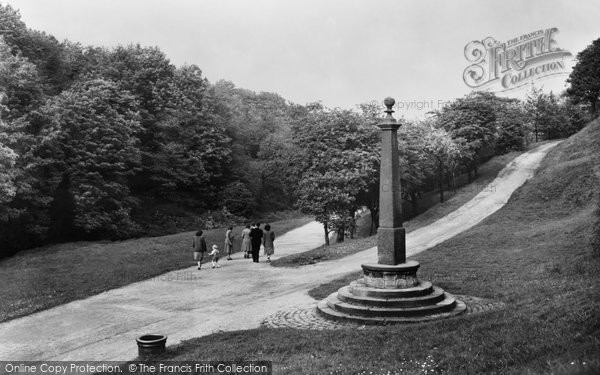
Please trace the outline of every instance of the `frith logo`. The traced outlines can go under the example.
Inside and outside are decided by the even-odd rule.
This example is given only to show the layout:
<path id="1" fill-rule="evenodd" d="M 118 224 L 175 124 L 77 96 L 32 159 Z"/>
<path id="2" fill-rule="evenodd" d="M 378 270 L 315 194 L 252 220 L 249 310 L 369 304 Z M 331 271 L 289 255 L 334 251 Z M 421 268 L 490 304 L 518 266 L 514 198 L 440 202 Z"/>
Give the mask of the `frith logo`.
<path id="1" fill-rule="evenodd" d="M 554 37 L 558 31 L 557 27 L 544 30 L 538 30 L 510 40 L 504 43 L 500 43 L 490 36 L 480 41 L 473 41 L 466 45 L 464 52 L 466 59 L 472 64 L 467 67 L 463 74 L 463 80 L 469 87 L 480 89 L 490 88 L 494 85 L 499 85 L 502 91 L 512 90 L 525 85 L 531 81 L 558 74 L 566 74 L 564 58 L 573 56 L 570 52 L 557 47 Z"/>

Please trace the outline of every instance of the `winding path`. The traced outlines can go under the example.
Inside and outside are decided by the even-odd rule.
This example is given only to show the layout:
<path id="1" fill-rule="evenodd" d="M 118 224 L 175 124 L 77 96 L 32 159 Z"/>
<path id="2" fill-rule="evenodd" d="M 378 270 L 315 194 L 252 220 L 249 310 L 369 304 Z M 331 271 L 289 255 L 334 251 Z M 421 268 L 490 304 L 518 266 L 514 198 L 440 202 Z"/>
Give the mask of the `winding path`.
<path id="1" fill-rule="evenodd" d="M 129 360 L 137 356 L 135 337 L 147 333 L 160 333 L 168 335 L 168 344 L 172 345 L 183 340 L 218 332 L 258 327 L 263 319 L 279 310 L 295 307 L 303 308 L 316 304 L 306 293 L 311 287 L 360 269 L 360 264 L 377 260 L 375 247 L 341 259 L 293 269 L 271 267 L 266 263 L 253 263 L 238 253 L 233 261 L 223 261 L 220 269 L 203 268 L 200 272 L 194 267 L 168 273 L 152 279 L 136 283 L 0 324 L 0 360 Z M 454 212 L 435 222 L 407 234 L 407 253 L 411 256 L 430 248 L 472 227 L 504 205 L 515 190 L 531 177 L 545 155 L 557 142 L 543 145 L 516 158 L 479 194 Z M 276 240 L 276 253 L 278 257 L 315 248 L 323 242 L 322 225 L 313 222 L 287 233 Z"/>

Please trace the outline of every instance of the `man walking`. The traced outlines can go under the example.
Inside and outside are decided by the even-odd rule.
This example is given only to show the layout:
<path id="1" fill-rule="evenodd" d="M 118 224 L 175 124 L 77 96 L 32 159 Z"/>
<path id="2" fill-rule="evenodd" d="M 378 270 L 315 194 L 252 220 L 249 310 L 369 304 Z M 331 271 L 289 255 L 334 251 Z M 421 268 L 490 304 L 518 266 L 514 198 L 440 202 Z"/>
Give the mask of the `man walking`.
<path id="1" fill-rule="evenodd" d="M 260 227 L 260 223 L 256 223 L 256 224 L 251 230 L 250 235 L 252 250 L 252 256 L 253 262 L 259 263 L 259 255 L 261 243 L 262 243 L 263 231 Z"/>

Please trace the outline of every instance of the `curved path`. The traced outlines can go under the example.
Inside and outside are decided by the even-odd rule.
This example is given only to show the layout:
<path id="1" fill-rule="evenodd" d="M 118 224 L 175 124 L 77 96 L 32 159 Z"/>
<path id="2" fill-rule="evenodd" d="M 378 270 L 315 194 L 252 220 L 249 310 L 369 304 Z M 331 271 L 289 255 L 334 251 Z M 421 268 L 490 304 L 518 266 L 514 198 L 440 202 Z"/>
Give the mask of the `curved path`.
<path id="1" fill-rule="evenodd" d="M 147 280 L 0 324 L 0 360 L 129 360 L 138 355 L 134 337 L 147 333 L 160 333 L 168 335 L 168 345 L 188 339 L 216 332 L 258 327 L 263 319 L 279 310 L 295 307 L 302 308 L 316 304 L 306 293 L 311 287 L 360 269 L 360 264 L 377 260 L 375 247 L 339 260 L 291 269 L 270 267 L 267 263 L 253 263 L 238 253 L 232 262 L 223 261 L 220 269 L 203 268 L 200 272 L 194 267 L 169 273 Z M 515 190 L 531 177 L 546 154 L 557 142 L 544 145 L 515 158 L 485 190 L 456 211 L 436 222 L 407 234 L 408 255 L 414 255 L 440 243 L 473 226 L 503 206 Z M 323 243 L 322 226 L 317 223 L 310 223 L 276 239 L 276 255 L 281 256 L 314 248 Z"/>

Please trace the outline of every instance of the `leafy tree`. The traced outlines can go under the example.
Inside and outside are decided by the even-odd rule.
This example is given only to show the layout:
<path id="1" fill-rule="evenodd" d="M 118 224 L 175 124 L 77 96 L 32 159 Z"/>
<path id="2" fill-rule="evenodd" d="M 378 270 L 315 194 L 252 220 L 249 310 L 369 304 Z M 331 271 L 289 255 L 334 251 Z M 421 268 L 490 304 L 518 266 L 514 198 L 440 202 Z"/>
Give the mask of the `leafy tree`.
<path id="1" fill-rule="evenodd" d="M 587 102 L 590 107 L 590 112 L 594 118 L 597 114 L 597 104 L 600 97 L 600 38 L 594 41 L 576 56 L 577 63 L 574 67 L 567 81 L 570 85 L 567 91 L 568 96 L 572 99 L 575 104 L 582 102 Z"/>
<path id="2" fill-rule="evenodd" d="M 421 123 L 405 122 L 400 128 L 398 134 L 401 177 L 402 195 L 403 199 L 411 203 L 412 213 L 415 214 L 419 211 L 419 202 L 425 187 L 427 179 L 434 174 L 432 160 L 425 146 L 427 135 L 431 130 L 430 124 L 426 123 Z"/>
<path id="3" fill-rule="evenodd" d="M 137 101 L 141 127 L 137 135 L 142 159 L 142 166 L 131 180 L 134 191 L 138 194 L 155 191 L 158 181 L 158 194 L 163 193 L 161 182 L 153 179 L 164 170 L 163 165 L 170 159 L 164 155 L 176 152 L 169 149 L 163 136 L 172 129 L 177 122 L 172 115 L 177 107 L 177 93 L 173 91 L 175 73 L 176 69 L 158 48 L 143 47 L 139 45 L 120 46 L 111 51 L 104 49 L 94 49 L 88 51 L 88 64 L 89 75 L 99 79 L 109 80 L 116 83 L 120 89 L 131 93 Z"/>
<path id="4" fill-rule="evenodd" d="M 496 124 L 497 134 L 495 148 L 495 152 L 499 155 L 515 150 L 523 150 L 524 144 L 528 131 L 526 116 L 525 110 L 520 102 L 516 101 L 504 102 L 496 108 Z"/>
<path id="5" fill-rule="evenodd" d="M 248 90 L 237 88 L 231 82 L 220 80 L 212 86 L 210 90 L 214 105 L 214 112 L 218 121 L 226 130 L 227 135 L 232 139 L 232 162 L 230 166 L 231 178 L 243 181 L 256 197 L 261 208 L 266 209 L 286 208 L 293 204 L 292 191 L 288 186 L 295 186 L 295 182 L 290 184 L 288 180 L 289 175 L 287 166 L 291 140 L 291 130 L 290 126 L 295 109 L 280 96 L 276 94 L 264 92 L 258 93 Z"/>
<path id="6" fill-rule="evenodd" d="M 155 126 L 157 132 L 154 136 L 153 145 L 156 153 L 151 155 L 152 163 L 147 169 L 148 177 L 161 195 L 168 195 L 174 192 L 182 193 L 186 192 L 196 196 L 197 200 L 208 206 L 215 200 L 219 188 L 225 181 L 225 176 L 230 158 L 229 139 L 221 128 L 217 126 L 211 110 L 211 104 L 207 92 L 208 84 L 197 65 L 179 67 L 175 72 L 171 85 L 172 107 L 166 108 L 160 119 Z"/>
<path id="7" fill-rule="evenodd" d="M 304 212 L 315 215 L 315 219 L 323 224 L 327 245 L 330 231 L 337 231 L 339 242 L 344 240 L 345 232 L 353 230 L 355 214 L 360 205 L 358 199 L 377 180 L 379 159 L 378 150 L 378 128 L 368 125 L 369 119 L 352 111 L 336 110 L 326 110 L 319 106 L 309 110 L 305 118 L 293 125 L 296 154 L 294 164 L 300 175 L 297 193 L 297 205 Z"/>
<path id="8" fill-rule="evenodd" d="M 453 139 L 459 139 L 464 140 L 466 150 L 461 161 L 467 171 L 470 182 L 472 171 L 477 175 L 477 169 L 481 162 L 482 156 L 495 148 L 496 135 L 497 135 L 495 126 L 496 116 L 494 102 L 496 98 L 494 94 L 485 92 L 474 92 L 462 98 L 457 99 L 442 108 L 442 110 L 436 113 L 437 123 L 450 134 Z"/>
<path id="9" fill-rule="evenodd" d="M 16 194 L 16 190 L 15 179 L 17 172 L 15 169 L 17 154 L 10 148 L 3 144 L 2 140 L 0 138 L 0 222 L 8 220 L 10 213 L 7 204 L 10 203 Z M 0 118 L 0 130 L 1 132 L 6 126 Z"/>
<path id="10" fill-rule="evenodd" d="M 62 239 L 73 235 L 75 231 L 80 231 L 87 237 L 104 237 L 121 238 L 131 234 L 135 227 L 128 214 L 135 203 L 130 197 L 127 179 L 140 165 L 140 155 L 136 146 L 137 140 L 135 136 L 140 126 L 134 97 L 111 82 L 95 79 L 79 83 L 46 103 L 39 112 L 45 124 L 40 133 L 40 141 L 32 153 L 32 161 L 36 166 L 41 179 L 37 183 L 38 193 L 48 197 L 53 224 L 62 223 L 58 227 L 54 225 L 51 237 Z"/>
<path id="11" fill-rule="evenodd" d="M 9 45 L 5 43 L 4 39 L 0 36 L 0 86 L 3 90 L 2 103 L 7 107 L 4 113 L 3 117 L 11 119 L 15 119 L 23 116 L 41 104 L 43 94 L 41 89 L 42 83 L 39 78 L 36 66 L 31 63 L 18 52 L 14 56 Z"/>
<path id="12" fill-rule="evenodd" d="M 424 149 L 432 161 L 435 176 L 437 180 L 440 203 L 444 203 L 444 193 L 443 184 L 444 178 L 448 173 L 453 177 L 459 160 L 464 156 L 464 151 L 450 136 L 444 129 L 431 129 L 425 135 Z"/>
<path id="13" fill-rule="evenodd" d="M 539 90 L 533 89 L 525 104 L 526 113 L 536 132 L 536 142 L 538 138 L 537 133 L 547 139 L 555 139 L 567 137 L 575 133 L 583 128 L 589 119 L 584 113 L 580 105 L 574 104 L 571 98 L 558 97 L 552 93 L 547 94 Z"/>
<path id="14" fill-rule="evenodd" d="M 590 113 L 586 111 L 581 104 L 574 104 L 571 98 L 565 95 L 561 95 L 561 97 L 559 100 L 563 114 L 563 115 L 566 120 L 563 131 L 562 131 L 565 137 L 569 136 L 576 133 L 585 127 L 585 126 L 591 119 Z"/>
<path id="15" fill-rule="evenodd" d="M 527 99 L 525 104 L 525 108 L 535 136 L 534 141 L 537 142 L 547 136 L 546 129 L 548 126 L 548 121 L 556 121 L 551 115 L 556 115 L 557 109 L 552 107 L 553 103 L 548 95 L 538 88 L 532 87 L 531 92 L 527 94 Z"/>
<path id="16" fill-rule="evenodd" d="M 198 66 L 188 65 L 177 68 L 169 62 L 164 53 L 157 48 L 130 45 L 126 47 L 118 47 L 111 51 L 100 49 L 87 49 L 84 55 L 91 75 L 116 82 L 120 88 L 132 93 L 137 100 L 141 126 L 138 134 L 142 165 L 131 180 L 134 194 L 155 196 L 161 200 L 178 201 L 190 197 L 202 206 L 217 206 L 216 201 L 219 186 L 224 185 L 230 159 L 230 140 L 223 130 L 215 111 L 213 99 L 208 91 L 209 85 Z"/>
<path id="17" fill-rule="evenodd" d="M 56 95 L 71 85 L 77 75 L 77 67 L 72 64 L 75 60 L 71 54 L 74 50 L 68 42 L 60 43 L 52 35 L 29 29 L 21 19 L 20 13 L 9 5 L 4 6 L 0 3 L 0 36 L 4 36 L 5 41 L 10 46 L 12 55 L 21 55 L 36 66 L 41 82 L 37 88 L 47 95 Z"/>

